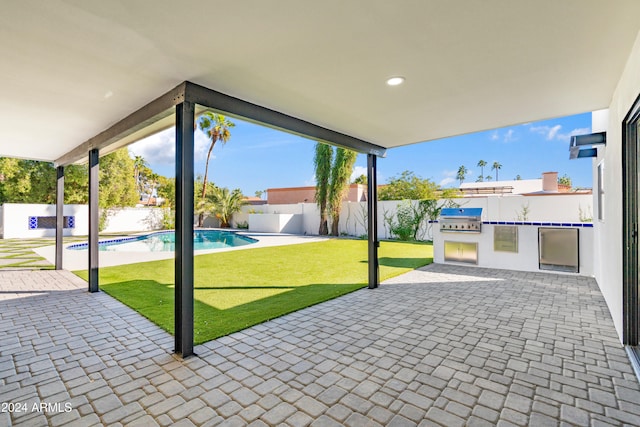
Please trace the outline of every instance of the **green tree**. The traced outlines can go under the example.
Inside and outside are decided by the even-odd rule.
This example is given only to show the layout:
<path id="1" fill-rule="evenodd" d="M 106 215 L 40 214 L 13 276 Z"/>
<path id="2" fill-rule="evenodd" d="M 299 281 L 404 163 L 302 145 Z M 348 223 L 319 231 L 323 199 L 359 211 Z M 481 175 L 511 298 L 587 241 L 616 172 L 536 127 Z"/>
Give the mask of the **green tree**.
<path id="1" fill-rule="evenodd" d="M 348 188 L 350 179 L 357 156 L 357 152 L 347 149 L 337 147 L 336 154 L 331 172 L 328 200 L 332 218 L 331 235 L 335 236 L 339 236 L 339 224 L 340 212 L 342 208 L 342 201 Z"/>
<path id="2" fill-rule="evenodd" d="M 135 206 L 139 200 L 134 177 L 134 160 L 130 157 L 127 148 L 122 148 L 101 158 L 99 166 L 99 207 L 105 208 Z"/>
<path id="3" fill-rule="evenodd" d="M 55 203 L 55 170 L 52 164 L 48 163 L 10 158 L 0 158 L 0 202 L 5 203 Z"/>
<path id="4" fill-rule="evenodd" d="M 461 197 L 463 193 L 457 188 L 444 188 L 446 189 L 442 189 L 438 192 L 437 199 L 444 199 L 448 201 L 447 203 L 452 201 L 451 200 L 451 199 L 455 199 Z M 455 207 L 453 206 L 446 206 L 449 207 Z"/>
<path id="5" fill-rule="evenodd" d="M 498 172 L 501 168 L 502 166 L 499 162 L 495 161 L 492 166 L 492 170 L 495 170 L 496 174 L 496 181 L 498 181 Z"/>
<path id="6" fill-rule="evenodd" d="M 484 168 L 487 164 L 487 162 L 483 160 L 480 160 L 477 164 L 477 166 L 481 168 L 481 173 L 477 182 L 482 182 L 484 179 Z"/>
<path id="7" fill-rule="evenodd" d="M 54 204 L 56 200 L 56 168 L 52 163 L 8 158 L 0 158 L 0 203 L 39 203 Z M 134 206 L 138 200 L 134 176 L 134 161 L 130 157 L 127 149 L 123 148 L 101 158 L 99 170 L 99 207 L 104 208 L 127 206 Z M 83 204 L 88 202 L 88 165 L 69 165 L 64 168 L 65 176 L 65 203 L 71 204 Z"/>
<path id="8" fill-rule="evenodd" d="M 521 176 L 518 174 L 517 176 L 516 174 L 515 180 L 522 180 Z"/>
<path id="9" fill-rule="evenodd" d="M 206 112 L 198 118 L 198 126 L 207 136 L 211 142 L 207 154 L 202 190 L 201 199 L 204 201 L 206 195 L 207 187 L 208 171 L 211 154 L 216 142 L 220 141 L 223 145 L 227 143 L 231 136 L 230 129 L 234 127 L 234 123 L 230 121 L 223 115 L 210 112 Z M 204 220 L 204 215 L 200 213 L 197 225 L 201 227 Z"/>
<path id="10" fill-rule="evenodd" d="M 195 198 L 195 194 L 202 194 L 203 181 L 201 176 L 197 176 L 194 185 L 194 213 L 203 218 L 203 224 L 205 215 L 213 212 L 214 208 L 213 199 L 213 193 L 217 188 L 213 182 L 207 182 L 207 187 L 204 198 L 196 197 Z"/>
<path id="11" fill-rule="evenodd" d="M 328 214 L 327 209 L 329 197 L 329 184 L 331 173 L 331 167 L 333 155 L 333 148 L 329 145 L 321 143 L 316 143 L 315 147 L 314 164 L 314 171 L 316 184 L 315 199 L 320 212 L 320 218 L 319 235 L 328 235 Z"/>
<path id="12" fill-rule="evenodd" d="M 467 173 L 468 173 L 468 169 L 463 165 L 458 168 L 456 179 L 458 179 L 461 185 L 464 181 Z"/>
<path id="13" fill-rule="evenodd" d="M 489 181 L 493 180 L 493 177 L 491 175 L 487 175 L 484 179 L 484 180 Z"/>
<path id="14" fill-rule="evenodd" d="M 215 187 L 211 194 L 212 206 L 214 214 L 220 221 L 220 225 L 222 228 L 226 228 L 230 227 L 230 222 L 233 214 L 239 212 L 240 212 L 242 206 L 246 204 L 244 197 L 240 189 L 235 189 L 231 191 L 227 188 Z"/>
<path id="15" fill-rule="evenodd" d="M 70 165 L 65 167 L 64 172 L 64 179 L 65 203 L 70 204 L 84 204 L 88 203 L 88 165 Z"/>
<path id="16" fill-rule="evenodd" d="M 158 176 L 158 184 L 157 191 L 158 197 L 164 198 L 163 206 L 172 208 L 175 207 L 175 178 L 169 178 L 162 176 Z"/>
<path id="17" fill-rule="evenodd" d="M 353 183 L 355 184 L 366 185 L 367 185 L 368 181 L 368 179 L 366 175 L 364 174 L 359 175 L 361 176 L 356 177 Z"/>
<path id="18" fill-rule="evenodd" d="M 411 171 L 405 170 L 398 176 L 393 177 L 389 180 L 388 184 L 380 188 L 379 193 L 379 200 L 401 200 L 408 199 L 412 200 L 435 199 L 439 189 L 437 184 L 430 180 L 421 178 Z"/>
<path id="19" fill-rule="evenodd" d="M 8 158 L 0 158 L 0 203 L 39 203 L 52 204 L 56 202 L 56 169 L 52 163 Z M 65 203 L 87 203 L 87 165 L 70 165 L 65 168 Z"/>

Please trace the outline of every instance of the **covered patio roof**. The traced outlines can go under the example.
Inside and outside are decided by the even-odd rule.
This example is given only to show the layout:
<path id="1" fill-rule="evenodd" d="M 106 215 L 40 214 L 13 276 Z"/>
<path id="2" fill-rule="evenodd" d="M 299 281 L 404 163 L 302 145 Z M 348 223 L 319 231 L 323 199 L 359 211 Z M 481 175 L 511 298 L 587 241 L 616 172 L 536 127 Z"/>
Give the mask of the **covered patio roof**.
<path id="1" fill-rule="evenodd" d="M 6 3 L 0 16 L 0 51 L 5 65 L 0 69 L 0 155 L 63 162 L 72 150 L 186 80 L 296 118 L 386 148 L 519 123 L 607 108 L 639 28 L 640 3 L 635 0 L 535 0 L 495 0 L 448 2 L 431 0 L 394 2 L 369 0 L 308 2 L 294 0 L 226 2 L 166 1 L 146 2 L 66 0 L 28 1 Z M 174 122 L 170 118 L 99 151 L 101 155 Z M 397 74 L 406 78 L 404 85 L 389 88 L 384 80 Z"/>

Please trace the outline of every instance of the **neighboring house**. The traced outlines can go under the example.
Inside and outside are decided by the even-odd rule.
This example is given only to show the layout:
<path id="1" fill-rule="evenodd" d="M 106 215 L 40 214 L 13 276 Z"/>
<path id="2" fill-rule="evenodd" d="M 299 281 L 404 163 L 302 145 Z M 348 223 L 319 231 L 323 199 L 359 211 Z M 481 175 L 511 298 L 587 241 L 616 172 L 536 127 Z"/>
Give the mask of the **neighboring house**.
<path id="1" fill-rule="evenodd" d="M 525 180 L 491 181 L 464 183 L 459 187 L 464 197 L 471 197 L 493 195 L 504 195 L 508 194 L 515 195 L 534 195 L 575 193 L 576 194 L 590 194 L 592 190 L 573 190 L 570 186 L 558 184 L 557 176 L 558 172 L 543 172 L 542 178 Z"/>
<path id="2" fill-rule="evenodd" d="M 139 203 L 135 206 L 137 207 L 150 206 L 162 206 L 165 200 L 164 198 L 158 197 L 154 194 L 155 195 L 150 196 L 147 194 L 143 194 L 140 198 Z"/>
<path id="3" fill-rule="evenodd" d="M 262 199 L 258 197 L 252 196 L 250 197 L 246 197 L 243 199 L 246 203 L 248 205 L 254 206 L 263 205 L 267 204 L 267 200 Z"/>
<path id="4" fill-rule="evenodd" d="M 276 204 L 312 203 L 315 203 L 315 186 L 308 186 L 306 187 L 297 187 L 277 188 L 267 189 L 267 203 L 271 205 Z M 348 193 L 344 197 L 343 201 L 359 202 L 366 201 L 367 187 L 366 185 L 358 184 L 350 184 Z"/>

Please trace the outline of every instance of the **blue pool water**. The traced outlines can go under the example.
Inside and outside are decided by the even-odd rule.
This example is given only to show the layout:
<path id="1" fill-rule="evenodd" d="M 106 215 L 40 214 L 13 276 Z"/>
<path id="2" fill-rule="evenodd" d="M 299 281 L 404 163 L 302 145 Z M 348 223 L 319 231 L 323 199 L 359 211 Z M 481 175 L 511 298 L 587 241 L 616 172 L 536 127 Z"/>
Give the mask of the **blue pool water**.
<path id="1" fill-rule="evenodd" d="M 172 230 L 165 232 L 159 232 L 141 236 L 122 238 L 104 241 L 99 242 L 99 251 L 146 252 L 175 251 L 175 234 Z M 242 246 L 258 242 L 252 238 L 240 235 L 234 232 L 217 230 L 196 230 L 194 233 L 194 250 L 216 249 Z M 86 250 L 88 246 L 87 243 L 70 245 L 68 249 L 77 250 Z"/>

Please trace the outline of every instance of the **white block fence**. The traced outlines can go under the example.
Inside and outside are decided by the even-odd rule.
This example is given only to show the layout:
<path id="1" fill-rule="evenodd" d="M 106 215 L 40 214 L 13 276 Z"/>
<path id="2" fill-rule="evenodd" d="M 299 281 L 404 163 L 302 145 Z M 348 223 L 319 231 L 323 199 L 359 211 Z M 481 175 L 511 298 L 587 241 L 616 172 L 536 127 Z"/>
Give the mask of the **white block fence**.
<path id="1" fill-rule="evenodd" d="M 545 196 L 514 196 L 453 199 L 464 208 L 478 207 L 483 208 L 482 221 L 530 221 L 583 222 L 591 216 L 593 201 L 593 195 L 549 195 Z M 249 226 L 249 231 L 317 235 L 320 221 L 319 211 L 315 203 L 300 203 L 284 205 L 243 206 L 242 212 L 234 215 L 231 225 L 247 222 Z M 54 237 L 56 228 L 44 228 L 48 220 L 42 218 L 55 217 L 55 205 L 33 204 L 4 204 L 0 209 L 0 235 L 5 238 Z M 109 233 L 130 233 L 162 229 L 164 208 L 134 208 L 112 209 L 107 216 L 107 226 L 102 232 Z M 367 214 L 367 202 L 344 202 L 338 229 L 341 234 L 359 237 L 366 234 Z M 64 216 L 73 217 L 72 226 L 64 229 L 64 236 L 88 235 L 88 209 L 86 205 L 64 205 Z M 379 205 L 378 227 L 380 239 L 391 238 L 384 216 L 393 216 L 400 201 L 381 201 Z M 426 224 L 419 237 L 423 239 L 430 239 L 432 235 Z M 218 224 L 213 217 L 205 220 L 205 226 L 214 227 Z"/>

